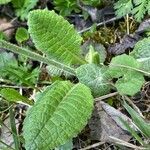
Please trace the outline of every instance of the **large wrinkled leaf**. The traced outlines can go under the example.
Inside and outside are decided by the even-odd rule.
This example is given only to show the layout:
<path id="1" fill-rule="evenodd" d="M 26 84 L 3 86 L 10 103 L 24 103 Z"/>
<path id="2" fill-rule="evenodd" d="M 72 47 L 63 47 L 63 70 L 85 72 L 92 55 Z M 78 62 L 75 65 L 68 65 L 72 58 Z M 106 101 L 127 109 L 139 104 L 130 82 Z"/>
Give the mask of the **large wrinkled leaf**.
<path id="1" fill-rule="evenodd" d="M 73 27 L 73 25 L 70 25 L 68 21 L 66 21 L 63 17 L 58 15 L 53 11 L 49 11 L 45 9 L 46 10 L 35 10 L 30 13 L 28 22 L 29 28 L 29 33 L 30 33 L 34 43 L 35 43 L 35 46 L 49 57 L 60 61 L 69 64 L 73 62 L 78 62 L 79 64 L 80 58 L 79 56 L 80 52 L 80 46 L 82 38 L 80 37 Z"/>
<path id="2" fill-rule="evenodd" d="M 129 54 L 132 56 L 136 59 L 142 64 L 142 67 L 141 68 L 145 71 L 150 72 L 150 38 L 146 38 L 140 41 L 135 45 L 134 50 Z"/>
<path id="3" fill-rule="evenodd" d="M 55 82 L 53 85 L 46 89 L 46 90 L 42 96 L 38 96 L 40 99 L 36 101 L 35 105 L 30 109 L 25 120 L 24 124 L 23 133 L 25 140 L 25 144 L 26 150 L 47 150 L 52 149 L 59 146 L 60 145 L 65 144 L 68 140 L 77 135 L 86 124 L 87 120 L 90 116 L 93 108 L 93 99 L 90 92 L 89 88 L 84 85 L 79 83 L 79 84 L 74 85 L 71 83 L 67 81 L 62 81 L 64 82 Z"/>
<path id="4" fill-rule="evenodd" d="M 106 68 L 101 68 L 94 64 L 85 64 L 87 65 L 83 65 L 78 68 L 77 67 L 76 73 L 79 80 L 79 81 L 87 86 L 91 89 L 94 96 L 97 97 L 105 94 L 109 92 L 110 91 L 110 87 L 111 87 L 109 83 L 108 82 L 108 78 L 106 73 L 104 72 L 106 72 Z"/>
<path id="5" fill-rule="evenodd" d="M 115 86 L 120 94 L 124 94 L 131 95 L 131 96 L 135 94 L 139 91 L 142 86 L 144 82 L 144 79 L 143 74 L 137 71 L 140 67 L 141 64 L 134 58 L 125 54 L 122 55 L 118 56 L 117 56 L 113 58 L 111 62 L 109 67 L 108 72 L 112 78 L 119 78 L 115 84 Z"/>

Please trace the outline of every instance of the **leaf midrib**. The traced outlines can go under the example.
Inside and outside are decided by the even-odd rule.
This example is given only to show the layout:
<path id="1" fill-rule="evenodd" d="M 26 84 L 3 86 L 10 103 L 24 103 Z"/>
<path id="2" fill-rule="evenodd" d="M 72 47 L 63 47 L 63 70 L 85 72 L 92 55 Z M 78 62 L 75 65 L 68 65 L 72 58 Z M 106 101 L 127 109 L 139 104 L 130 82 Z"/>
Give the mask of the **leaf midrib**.
<path id="1" fill-rule="evenodd" d="M 53 116 L 59 106 L 66 98 L 76 87 L 78 84 L 75 85 L 71 88 L 72 89 L 68 91 L 61 101 L 57 106 L 55 110 L 51 115 L 52 116 Z M 49 121 L 49 119 L 50 121 L 52 117 L 51 117 L 44 123 L 45 124 L 41 127 L 40 132 L 39 131 L 37 135 L 36 135 L 29 148 L 30 149 L 32 145 L 34 142 L 34 140 L 35 142 L 37 138 L 40 134 L 43 129 Z M 49 146 L 48 144 L 47 148 Z"/>

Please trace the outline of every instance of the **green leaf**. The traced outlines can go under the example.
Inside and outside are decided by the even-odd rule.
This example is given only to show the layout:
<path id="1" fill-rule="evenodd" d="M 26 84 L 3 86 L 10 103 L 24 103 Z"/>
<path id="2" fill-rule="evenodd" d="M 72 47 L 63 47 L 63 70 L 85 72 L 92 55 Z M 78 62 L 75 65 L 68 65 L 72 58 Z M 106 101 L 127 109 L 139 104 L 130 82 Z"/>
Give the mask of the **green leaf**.
<path id="1" fill-rule="evenodd" d="M 149 0 L 147 7 L 148 13 L 150 16 L 150 1 Z"/>
<path id="2" fill-rule="evenodd" d="M 16 102 L 20 101 L 26 103 L 30 105 L 33 105 L 33 101 L 32 101 L 25 97 L 21 95 L 20 94 L 19 92 L 14 89 L 9 88 L 5 88 L 1 90 L 0 93 L 2 96 L 3 97 L 8 101 L 11 102 Z"/>
<path id="3" fill-rule="evenodd" d="M 90 45 L 89 51 L 86 56 L 85 58 L 88 63 L 92 63 L 99 64 L 100 62 L 100 60 L 98 52 L 95 51 L 92 45 Z"/>
<path id="4" fill-rule="evenodd" d="M 150 38 L 144 38 L 144 39 L 140 41 L 135 45 L 134 49 L 130 54 L 130 56 L 133 56 L 136 60 L 137 58 L 137 61 L 141 63 L 141 69 L 150 73 Z"/>
<path id="5" fill-rule="evenodd" d="M 121 121 L 126 128 L 127 128 L 128 132 L 130 132 L 135 139 L 142 145 L 144 145 L 145 144 L 143 140 L 141 138 L 136 132 L 133 128 L 132 130 L 132 127 L 129 126 L 128 122 L 124 120 L 121 118 L 120 119 Z"/>
<path id="6" fill-rule="evenodd" d="M 36 53 L 24 48 L 22 48 L 10 43 L 3 40 L 0 40 L 0 48 L 6 49 L 18 54 L 19 54 L 32 59 L 37 61 L 42 62 L 46 64 L 56 66 L 56 67 L 62 69 L 62 67 L 65 71 L 70 72 L 70 74 L 76 75 L 75 74 L 75 70 L 74 68 L 60 62 L 56 61 L 52 59 L 50 59 L 46 57 L 44 57 Z"/>
<path id="7" fill-rule="evenodd" d="M 37 48 L 47 55 L 50 58 L 69 64 L 74 63 L 72 62 L 84 63 L 79 56 L 80 52 L 80 46 L 82 39 L 75 30 L 72 24 L 71 26 L 68 21 L 67 21 L 62 17 L 58 15 L 53 11 L 49 11 L 45 9 L 46 10 L 35 10 L 30 13 L 28 22 L 29 28 L 29 33 L 30 33 L 34 43 L 35 43 L 36 48 Z"/>
<path id="8" fill-rule="evenodd" d="M 83 128 L 86 124 L 87 120 L 90 116 L 93 108 L 93 99 L 91 95 L 90 89 L 88 88 L 84 85 L 80 83 L 75 85 L 67 81 L 62 81 L 64 82 L 59 81 L 61 82 L 56 82 L 53 84 L 43 92 L 42 96 L 38 96 L 40 99 L 36 101 L 35 105 L 30 109 L 24 122 L 23 133 L 25 140 L 25 144 L 26 150 L 36 150 L 38 149 L 43 150 L 47 150 L 52 149 L 66 143 L 67 141 L 78 134 Z"/>
<path id="9" fill-rule="evenodd" d="M 115 84 L 115 86 L 120 94 L 124 94 L 131 95 L 131 96 L 137 93 L 141 88 L 145 80 L 144 79 L 143 74 L 138 71 L 138 70 L 140 67 L 140 63 L 134 58 L 125 54 L 122 55 L 114 57 L 110 63 L 109 68 L 107 73 L 113 78 L 119 78 Z"/>
<path id="10" fill-rule="evenodd" d="M 11 0 L 14 8 L 19 9 L 23 7 L 25 0 Z"/>
<path id="11" fill-rule="evenodd" d="M 55 7 L 53 8 L 58 11 L 59 11 L 59 14 L 63 16 L 69 16 L 74 9 L 74 12 L 77 8 L 78 10 L 77 2 L 74 0 L 66 0 L 68 1 L 64 0 L 66 1 L 58 0 L 54 0 L 53 2 Z"/>
<path id="12" fill-rule="evenodd" d="M 110 91 L 110 87 L 111 87 L 109 82 L 108 81 L 108 77 L 106 73 L 107 68 L 101 68 L 94 64 L 86 64 L 84 65 L 83 65 L 76 69 L 76 73 L 79 80 L 79 81 L 87 86 L 91 89 L 93 95 L 96 97 L 106 94 Z"/>
<path id="13" fill-rule="evenodd" d="M 150 138 L 150 124 L 145 122 L 136 111 L 131 108 L 126 102 L 124 102 L 124 106 L 128 112 L 131 116 L 134 122 L 140 130 L 146 137 Z"/>
<path id="14" fill-rule="evenodd" d="M 14 53 L 1 52 L 0 57 L 0 77 L 4 77 L 9 74 L 8 73 L 6 70 L 11 66 L 18 66 L 17 62 L 13 54 Z"/>
<path id="15" fill-rule="evenodd" d="M 109 68 L 109 73 L 112 77 L 117 78 L 121 77 L 122 76 L 130 71 L 133 71 L 134 69 L 138 69 L 140 68 L 140 64 L 137 60 L 132 57 L 125 54 L 121 55 L 120 55 L 113 58 L 110 63 Z"/>
<path id="16" fill-rule="evenodd" d="M 134 4 L 135 6 L 132 11 L 132 13 L 137 21 L 140 22 L 141 22 L 141 21 L 144 17 L 144 16 L 149 8 L 147 9 L 148 1 L 150 0 L 141 0 L 143 1 L 139 0 L 134 0 Z"/>
<path id="17" fill-rule="evenodd" d="M 104 63 L 105 59 L 106 59 L 107 53 L 105 48 L 102 44 L 94 42 L 95 41 L 90 40 L 88 41 L 87 41 L 83 44 L 81 48 L 82 48 L 82 54 L 85 58 L 87 62 L 91 63 L 92 62 L 91 59 L 94 55 L 94 64 L 96 61 L 96 63 L 100 62 L 100 64 Z"/>
<path id="18" fill-rule="evenodd" d="M 131 96 L 138 92 L 138 90 L 139 92 L 142 86 L 145 81 L 143 75 L 141 73 L 137 72 L 133 71 L 135 72 L 129 72 L 125 74 L 124 74 L 123 78 L 118 79 L 116 83 L 115 82 L 115 86 L 120 94 L 124 94 L 131 95 Z"/>
<path id="19" fill-rule="evenodd" d="M 27 30 L 25 28 L 21 27 L 17 29 L 15 37 L 17 41 L 17 42 L 21 43 L 29 39 L 29 34 Z"/>
<path id="20" fill-rule="evenodd" d="M 120 0 L 116 2 L 114 7 L 116 11 L 116 15 L 119 17 L 125 16 L 125 15 L 129 14 L 133 14 L 134 18 L 139 22 L 143 19 L 145 14 L 148 12 L 149 15 L 150 6 L 149 1 L 150 0 Z"/>
<path id="21" fill-rule="evenodd" d="M 6 40 L 7 42 L 8 38 L 7 36 L 4 32 L 0 31 L 0 32 L 0 40 Z"/>
<path id="22" fill-rule="evenodd" d="M 6 4 L 10 2 L 12 0 L 0 0 L 0 6 L 2 4 Z"/>
<path id="23" fill-rule="evenodd" d="M 6 71 L 9 73 L 10 78 L 9 76 L 10 80 L 21 83 L 21 84 L 25 84 L 32 87 L 33 88 L 34 88 L 33 83 L 34 85 L 37 81 L 37 78 L 39 74 L 39 72 L 38 68 L 34 69 L 32 72 L 28 70 L 29 69 L 25 66 L 11 67 L 11 66 L 7 68 L 6 67 Z"/>
<path id="24" fill-rule="evenodd" d="M 131 11 L 133 8 L 132 0 L 120 0 L 116 2 L 114 6 L 114 7 L 116 11 L 117 12 L 115 12 L 118 17 L 121 17 L 126 15 L 127 14 L 131 13 Z"/>

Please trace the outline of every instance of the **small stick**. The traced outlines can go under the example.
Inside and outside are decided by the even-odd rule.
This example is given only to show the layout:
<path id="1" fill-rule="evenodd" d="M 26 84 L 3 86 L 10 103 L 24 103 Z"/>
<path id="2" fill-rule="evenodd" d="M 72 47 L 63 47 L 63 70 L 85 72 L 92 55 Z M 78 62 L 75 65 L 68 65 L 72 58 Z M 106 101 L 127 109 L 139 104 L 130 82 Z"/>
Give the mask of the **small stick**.
<path id="1" fill-rule="evenodd" d="M 114 21 L 119 19 L 121 18 L 114 17 L 109 20 L 101 22 L 96 24 L 97 28 L 99 26 L 102 26 L 103 25 Z M 84 29 L 78 32 L 80 34 L 81 34 L 91 29 L 93 27 L 91 26 L 89 27 Z"/>
<path id="2" fill-rule="evenodd" d="M 112 136 L 109 136 L 109 137 L 112 141 L 114 143 L 128 147 L 138 150 L 147 150 L 145 149 L 149 150 L 148 149 L 143 147 L 137 146 L 122 140 Z"/>
<path id="3" fill-rule="evenodd" d="M 111 94 L 104 95 L 100 97 L 96 98 L 95 99 L 96 102 L 99 101 L 106 99 L 110 97 L 111 97 L 115 96 L 119 94 L 118 92 L 113 92 L 115 93 L 109 93 Z"/>
<path id="4" fill-rule="evenodd" d="M 78 149 L 81 150 L 86 150 L 94 148 L 104 144 L 106 142 L 99 142 L 97 143 L 96 143 L 92 145 L 88 146 L 84 148 Z"/>
<path id="5" fill-rule="evenodd" d="M 127 29 L 127 33 L 129 36 L 130 32 L 129 21 L 129 15 L 127 13 L 126 17 L 126 21 Z"/>

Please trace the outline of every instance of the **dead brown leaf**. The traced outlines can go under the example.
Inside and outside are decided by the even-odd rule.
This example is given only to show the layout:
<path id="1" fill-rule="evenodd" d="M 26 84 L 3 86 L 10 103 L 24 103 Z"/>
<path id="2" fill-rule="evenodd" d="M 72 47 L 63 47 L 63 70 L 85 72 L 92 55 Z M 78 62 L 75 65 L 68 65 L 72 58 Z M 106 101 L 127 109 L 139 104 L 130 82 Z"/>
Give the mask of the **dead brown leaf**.
<path id="1" fill-rule="evenodd" d="M 112 142 L 112 139 L 111 141 L 110 136 L 112 136 L 125 141 L 127 142 L 129 141 L 131 137 L 128 132 L 122 129 L 115 121 L 110 115 L 110 114 L 105 111 L 107 110 L 104 110 L 102 105 L 104 105 L 105 104 L 100 102 L 102 101 L 97 101 L 95 105 L 95 109 L 93 113 L 92 117 L 89 123 L 89 126 L 91 130 L 91 138 L 92 140 L 96 140 L 108 142 Z M 116 115 L 115 112 L 114 114 Z"/>
<path id="2" fill-rule="evenodd" d="M 8 20 L 4 18 L 0 18 L 0 31 L 4 31 L 5 35 L 10 39 L 14 31 L 13 26 L 13 25 L 10 21 L 6 21 Z"/>

